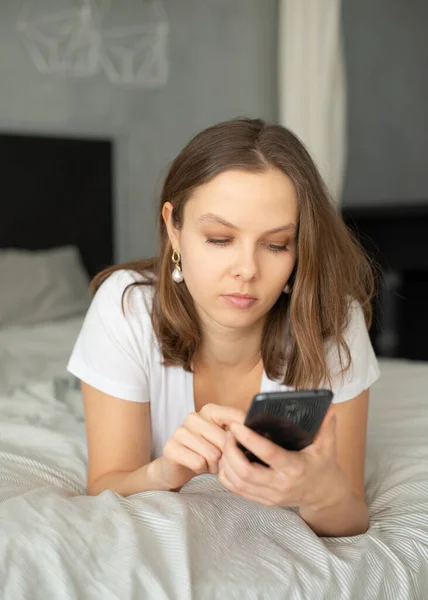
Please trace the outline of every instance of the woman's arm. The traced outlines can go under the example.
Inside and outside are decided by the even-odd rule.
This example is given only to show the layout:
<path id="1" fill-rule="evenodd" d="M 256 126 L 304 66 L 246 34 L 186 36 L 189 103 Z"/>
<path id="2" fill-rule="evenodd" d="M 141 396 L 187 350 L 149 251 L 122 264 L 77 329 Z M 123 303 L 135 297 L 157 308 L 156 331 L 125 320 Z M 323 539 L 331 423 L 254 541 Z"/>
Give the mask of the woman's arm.
<path id="1" fill-rule="evenodd" d="M 368 513 L 364 496 L 364 471 L 368 394 L 367 390 L 354 399 L 331 406 L 312 444 L 300 451 L 287 451 L 247 427 L 231 424 L 231 437 L 226 441 L 220 465 L 219 479 L 227 488 L 249 500 L 271 506 L 285 506 L 298 507 L 300 515 L 319 536 L 346 536 L 364 533 L 368 527 Z M 263 461 L 269 468 L 249 461 L 235 443 L 240 443 Z"/>
<path id="2" fill-rule="evenodd" d="M 156 482 L 150 480 L 147 473 L 151 452 L 150 404 L 127 401 L 106 394 L 82 381 L 82 390 L 84 403 L 88 449 L 88 477 L 87 486 L 89 495 L 97 495 L 106 489 L 110 489 L 124 496 L 156 488 Z"/>
<path id="3" fill-rule="evenodd" d="M 168 483 L 168 474 L 170 480 L 178 482 L 177 488 L 191 479 L 196 473 L 178 465 L 170 466 L 163 456 L 151 462 L 151 435 L 150 404 L 123 400 L 104 393 L 82 381 L 88 449 L 88 472 L 87 491 L 89 495 L 97 495 L 106 490 L 111 490 L 125 497 L 137 493 L 152 490 L 175 490 L 175 486 Z"/>
<path id="4" fill-rule="evenodd" d="M 151 469 L 152 462 L 134 471 L 130 472 L 109 472 L 92 482 L 90 487 L 88 483 L 88 495 L 97 495 L 107 489 L 115 492 L 124 497 L 129 496 L 136 493 L 153 490 L 171 491 L 168 486 L 164 486 L 156 479 L 152 476 Z"/>
<path id="5" fill-rule="evenodd" d="M 369 519 L 364 490 L 364 471 L 369 398 L 369 390 L 366 390 L 351 400 L 333 405 L 334 413 L 336 417 L 336 450 L 337 462 L 340 469 L 336 477 L 326 482 L 326 502 L 318 506 L 308 507 L 302 507 L 299 511 L 300 515 L 319 536 L 349 536 L 364 533 L 369 528 Z"/>
<path id="6" fill-rule="evenodd" d="M 206 404 L 199 413 L 190 413 L 167 442 L 163 450 L 163 455 L 151 462 L 151 435 L 150 404 L 123 400 L 106 394 L 82 382 L 88 445 L 88 495 L 96 495 L 107 489 L 113 490 L 123 496 L 150 490 L 177 490 L 198 474 L 208 472 L 217 473 L 220 459 L 226 436 L 225 428 L 233 422 L 242 423 L 246 414 L 236 408 Z"/>
<path id="7" fill-rule="evenodd" d="M 299 509 L 299 513 L 302 518 L 319 537 L 332 537 L 353 536 L 365 533 L 369 526 L 369 518 L 367 505 L 364 500 L 356 496 L 351 492 L 346 484 L 343 486 L 338 482 L 337 492 L 330 489 L 330 492 L 337 493 L 337 500 L 331 501 L 324 506 L 318 507 Z"/>

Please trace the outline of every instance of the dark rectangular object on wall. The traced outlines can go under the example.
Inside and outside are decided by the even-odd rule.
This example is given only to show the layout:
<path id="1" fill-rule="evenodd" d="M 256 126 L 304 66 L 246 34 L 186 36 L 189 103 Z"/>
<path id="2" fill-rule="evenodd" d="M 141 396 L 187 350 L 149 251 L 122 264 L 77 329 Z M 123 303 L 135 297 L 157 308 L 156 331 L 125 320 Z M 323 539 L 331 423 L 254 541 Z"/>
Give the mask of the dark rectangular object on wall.
<path id="1" fill-rule="evenodd" d="M 342 212 L 345 222 L 356 234 L 364 248 L 375 260 L 380 268 L 379 292 L 374 303 L 374 322 L 371 332 L 372 341 L 378 355 L 428 361 L 428 261 L 428 201 L 416 205 L 406 204 L 363 207 L 344 207 Z"/>
<path id="2" fill-rule="evenodd" d="M 111 140 L 105 139 L 15 134 L 0 134 L 1 193 L 0 248 L 12 247 L 33 250 L 45 249 L 66 245 L 73 245 L 79 248 L 83 262 L 90 275 L 113 262 L 113 230 L 112 226 L 113 182 L 112 172 L 113 150 Z"/>

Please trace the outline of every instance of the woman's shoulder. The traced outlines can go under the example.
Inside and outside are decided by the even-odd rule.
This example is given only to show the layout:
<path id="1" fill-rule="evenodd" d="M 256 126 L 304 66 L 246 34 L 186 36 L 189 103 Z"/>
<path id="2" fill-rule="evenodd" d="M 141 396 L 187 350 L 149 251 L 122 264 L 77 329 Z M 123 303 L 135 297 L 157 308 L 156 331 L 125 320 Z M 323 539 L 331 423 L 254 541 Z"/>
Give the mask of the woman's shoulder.
<path id="1" fill-rule="evenodd" d="M 115 286 L 119 288 L 126 288 L 129 284 L 136 283 L 144 282 L 148 284 L 154 283 L 154 276 L 151 272 L 147 271 L 139 271 L 128 269 L 121 268 L 111 272 L 109 276 L 105 279 L 102 285 L 104 285 L 108 282 L 110 286 Z"/>
<path id="2" fill-rule="evenodd" d="M 360 302 L 356 299 L 348 298 L 347 305 L 347 310 L 345 318 L 342 324 L 342 338 L 344 343 L 348 346 L 351 356 L 355 349 L 355 345 L 367 345 L 370 341 L 363 308 Z M 330 369 L 337 366 L 341 372 L 342 361 L 340 357 L 341 349 L 337 344 L 337 341 L 333 336 L 325 340 L 325 348 L 327 356 L 330 358 Z"/>
<path id="3" fill-rule="evenodd" d="M 371 386 L 378 378 L 380 374 L 378 363 L 371 341 L 366 322 L 364 310 L 360 302 L 350 298 L 347 318 L 344 324 L 343 339 L 349 351 L 349 365 L 347 370 L 343 373 L 343 365 L 347 363 L 346 353 L 331 340 L 327 344 L 327 362 L 332 382 L 332 388 L 335 393 L 335 403 L 352 398 Z"/>
<path id="4" fill-rule="evenodd" d="M 346 343 L 351 343 L 351 345 L 356 338 L 366 338 L 368 335 L 368 330 L 365 313 L 363 307 L 359 301 L 352 298 L 348 298 L 348 306 L 347 317 L 345 321 L 343 333 Z"/>
<path id="5" fill-rule="evenodd" d="M 146 272 L 143 273 L 128 269 L 118 269 L 110 274 L 103 282 L 95 294 L 98 303 L 110 304 L 124 309 L 125 313 L 129 311 L 131 315 L 138 316 L 151 313 L 154 289 L 154 277 L 152 273 Z"/>

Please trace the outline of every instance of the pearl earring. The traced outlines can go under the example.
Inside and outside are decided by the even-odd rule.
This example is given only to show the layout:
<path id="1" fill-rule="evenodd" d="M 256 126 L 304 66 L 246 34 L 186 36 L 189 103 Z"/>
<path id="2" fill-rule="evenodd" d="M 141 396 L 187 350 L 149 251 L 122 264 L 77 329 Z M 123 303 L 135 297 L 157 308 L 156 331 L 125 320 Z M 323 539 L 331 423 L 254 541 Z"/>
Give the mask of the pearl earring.
<path id="1" fill-rule="evenodd" d="M 291 288 L 289 284 L 285 284 L 287 285 L 283 288 L 283 293 L 286 294 L 290 294 L 291 292 Z"/>
<path id="2" fill-rule="evenodd" d="M 172 261 L 175 265 L 174 269 L 172 273 L 172 278 L 176 283 L 180 283 L 184 280 L 184 276 L 183 276 L 180 264 L 181 258 L 180 254 L 178 251 L 174 250 L 172 254 Z"/>

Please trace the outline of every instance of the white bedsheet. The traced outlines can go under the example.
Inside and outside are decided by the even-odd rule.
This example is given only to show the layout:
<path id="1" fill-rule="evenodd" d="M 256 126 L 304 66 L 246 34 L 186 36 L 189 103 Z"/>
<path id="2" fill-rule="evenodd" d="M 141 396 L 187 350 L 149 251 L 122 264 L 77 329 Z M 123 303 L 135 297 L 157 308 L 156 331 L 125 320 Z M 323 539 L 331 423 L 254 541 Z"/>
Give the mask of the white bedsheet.
<path id="1" fill-rule="evenodd" d="M 66 365 L 84 318 L 83 316 L 55 322 L 49 322 L 34 326 L 20 327 L 0 328 L 0 393 L 9 392 L 18 386 L 43 379 L 48 379 L 65 372 Z"/>
<path id="2" fill-rule="evenodd" d="M 371 526 L 366 534 L 351 538 L 319 539 L 291 509 L 267 508 L 247 502 L 225 490 L 214 476 L 198 476 L 178 493 L 146 492 L 125 499 L 108 490 L 97 497 L 85 497 L 86 459 L 85 438 L 80 394 L 71 377 L 64 376 L 23 386 L 0 397 L 0 597 L 5 600 L 37 599 L 153 599 L 157 600 L 274 599 L 384 600 L 427 599 L 428 583 L 428 403 L 427 399 L 428 365 L 391 361 L 381 362 L 382 376 L 373 388 L 370 411 L 366 474 Z"/>

